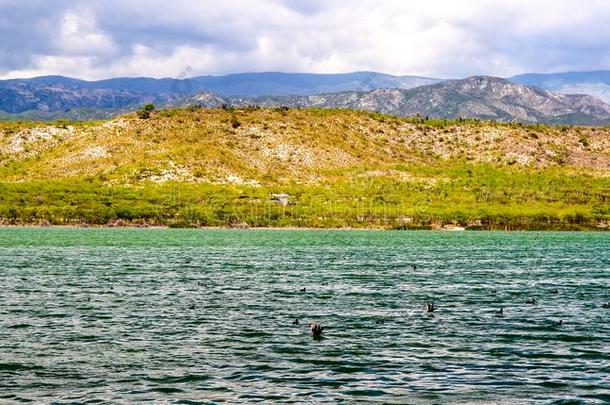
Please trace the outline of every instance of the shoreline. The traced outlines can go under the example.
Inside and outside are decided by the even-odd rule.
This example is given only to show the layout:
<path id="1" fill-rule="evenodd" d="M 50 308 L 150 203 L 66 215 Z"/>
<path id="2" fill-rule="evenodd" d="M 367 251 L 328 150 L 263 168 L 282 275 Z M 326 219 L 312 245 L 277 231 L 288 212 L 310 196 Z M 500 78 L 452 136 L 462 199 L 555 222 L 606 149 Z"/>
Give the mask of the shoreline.
<path id="1" fill-rule="evenodd" d="M 560 228 L 518 228 L 516 227 L 504 229 L 479 227 L 475 228 L 465 228 L 459 227 L 459 229 L 430 227 L 407 228 L 401 229 L 385 227 L 363 227 L 359 228 L 351 227 L 297 227 L 293 226 L 281 227 L 235 227 L 225 226 L 175 227 L 171 226 L 153 225 L 148 226 L 136 225 L 113 226 L 105 225 L 57 225 L 21 224 L 17 225 L 13 224 L 9 225 L 4 224 L 0 224 L 0 229 L 84 229 L 107 230 L 114 229 L 133 230 L 137 229 L 144 230 L 199 230 L 258 231 L 368 231 L 391 232 L 415 232 L 419 231 L 455 234 L 479 232 L 542 232 L 565 233 L 565 232 L 600 233 L 609 232 L 610 229 L 599 227 L 582 229 Z"/>

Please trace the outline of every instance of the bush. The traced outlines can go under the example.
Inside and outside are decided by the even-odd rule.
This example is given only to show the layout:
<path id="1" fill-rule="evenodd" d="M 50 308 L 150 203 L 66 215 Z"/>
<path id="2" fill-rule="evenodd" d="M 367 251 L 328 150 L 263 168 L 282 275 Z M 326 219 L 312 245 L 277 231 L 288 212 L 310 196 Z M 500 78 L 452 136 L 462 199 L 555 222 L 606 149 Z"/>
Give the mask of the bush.
<path id="1" fill-rule="evenodd" d="M 580 137 L 579 142 L 583 147 L 588 147 L 589 145 L 589 141 L 588 137 L 583 135 L 583 136 Z"/>
<path id="2" fill-rule="evenodd" d="M 156 109 L 155 108 L 154 104 L 147 104 L 143 106 L 143 108 L 138 113 L 138 117 L 141 119 L 146 119 L 150 118 L 151 112 L 152 112 Z"/>

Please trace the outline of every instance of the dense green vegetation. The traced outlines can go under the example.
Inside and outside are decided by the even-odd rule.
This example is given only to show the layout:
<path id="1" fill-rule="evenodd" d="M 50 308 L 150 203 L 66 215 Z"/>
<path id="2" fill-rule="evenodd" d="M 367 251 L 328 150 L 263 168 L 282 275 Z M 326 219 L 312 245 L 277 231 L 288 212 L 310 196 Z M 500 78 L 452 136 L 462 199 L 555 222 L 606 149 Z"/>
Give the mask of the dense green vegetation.
<path id="1" fill-rule="evenodd" d="M 223 226 L 242 223 L 260 227 L 344 227 L 433 228 L 451 224 L 477 229 L 594 229 L 602 222 L 610 220 L 610 187 L 607 179 L 583 175 L 566 176 L 561 170 L 505 170 L 483 165 L 455 165 L 457 166 L 420 168 L 422 174 L 433 176 L 440 173 L 449 178 L 433 187 L 421 184 L 400 182 L 382 178 L 314 185 L 287 184 L 273 187 L 174 183 L 146 184 L 136 187 L 110 186 L 93 179 L 52 181 L 0 184 L 0 215 L 6 224 L 36 224 L 71 225 L 81 224 L 104 225 L 120 219 L 125 223 L 187 227 L 204 226 Z M 271 200 L 274 193 L 290 194 L 287 207 Z"/>

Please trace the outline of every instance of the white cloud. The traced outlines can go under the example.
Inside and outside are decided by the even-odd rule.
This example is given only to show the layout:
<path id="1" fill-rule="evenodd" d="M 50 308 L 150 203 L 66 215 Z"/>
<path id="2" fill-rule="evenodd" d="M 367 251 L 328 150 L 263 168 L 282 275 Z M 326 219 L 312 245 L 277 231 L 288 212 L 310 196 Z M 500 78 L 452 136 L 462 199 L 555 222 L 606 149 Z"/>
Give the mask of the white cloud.
<path id="1" fill-rule="evenodd" d="M 99 30 L 96 24 L 96 19 L 94 14 L 89 10 L 83 10 L 79 12 L 75 11 L 70 11 L 66 12 L 61 23 L 60 34 L 56 39 L 57 47 L 62 55 L 108 57 L 118 50 L 109 35 Z"/>
<path id="2" fill-rule="evenodd" d="M 23 48 L 24 55 L 14 55 L 0 77 L 13 77 L 43 74 L 62 74 L 88 78 L 116 76 L 178 76 L 189 66 L 194 74 L 220 74 L 229 72 L 274 70 L 281 71 L 340 72 L 364 70 L 443 77 L 460 77 L 473 74 L 488 74 L 506 76 L 523 72 L 610 69 L 610 2 L 597 0 L 581 0 L 578 5 L 571 0 L 459 0 L 435 0 L 419 1 L 397 0 L 315 0 L 307 1 L 285 0 L 175 0 L 171 2 L 156 0 L 108 0 L 103 2 L 64 0 L 58 10 L 59 18 L 44 20 L 49 44 L 15 43 L 0 51 L 0 56 Z M 27 43 L 26 35 L 9 35 L 19 27 L 3 29 L 0 23 L 0 35 Z M 41 21 L 45 8 L 28 8 L 32 20 Z"/>

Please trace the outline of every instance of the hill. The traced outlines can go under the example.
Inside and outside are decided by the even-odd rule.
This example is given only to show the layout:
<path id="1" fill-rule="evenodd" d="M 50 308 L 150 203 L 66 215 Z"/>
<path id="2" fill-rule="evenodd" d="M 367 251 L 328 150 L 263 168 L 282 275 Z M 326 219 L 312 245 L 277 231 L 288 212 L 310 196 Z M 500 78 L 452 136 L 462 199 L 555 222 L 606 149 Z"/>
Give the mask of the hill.
<path id="1" fill-rule="evenodd" d="M 191 109 L 157 111 L 145 120 L 132 113 L 107 122 L 38 124 L 9 122 L 0 124 L 0 217 L 4 224 L 118 224 L 123 223 L 180 226 L 218 226 L 246 223 L 252 226 L 435 228 L 451 224 L 480 229 L 592 229 L 607 227 L 610 215 L 610 130 L 606 128 L 534 126 L 485 122 L 406 119 L 364 112 L 321 109 L 293 110 L 285 108 Z M 288 193 L 287 198 L 273 196 Z"/>

